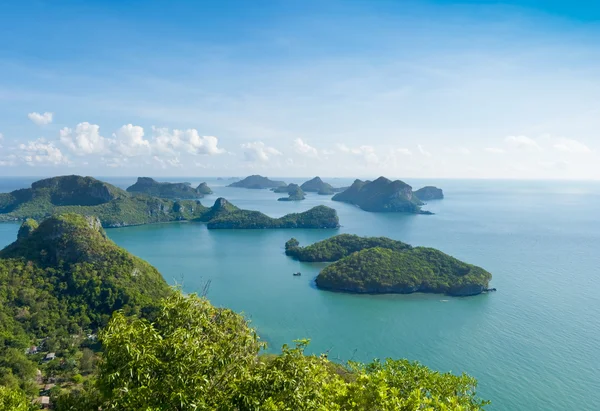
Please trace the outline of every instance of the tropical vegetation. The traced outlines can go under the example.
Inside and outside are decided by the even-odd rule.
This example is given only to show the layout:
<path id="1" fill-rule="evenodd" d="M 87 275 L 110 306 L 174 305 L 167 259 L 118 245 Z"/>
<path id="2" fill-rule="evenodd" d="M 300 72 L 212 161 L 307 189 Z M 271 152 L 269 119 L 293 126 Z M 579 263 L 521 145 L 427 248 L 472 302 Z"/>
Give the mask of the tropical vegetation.
<path id="1" fill-rule="evenodd" d="M 159 273 L 147 263 L 129 254 L 107 238 L 98 219 L 73 214 L 51 217 L 38 225 L 31 221 L 25 222 L 17 240 L 0 253 L 0 410 L 30 411 L 32 398 L 40 392 L 50 396 L 55 411 L 119 410 L 126 411 L 153 410 L 257 410 L 362 410 L 481 410 L 488 403 L 477 398 L 475 379 L 466 375 L 443 374 L 406 360 L 376 360 L 369 364 L 351 363 L 344 365 L 331 362 L 326 357 L 306 354 L 308 341 L 299 341 L 292 347 L 284 346 L 279 355 L 264 355 L 265 345 L 244 317 L 229 310 L 212 306 L 207 299 L 168 288 Z M 50 379 L 57 384 L 53 389 L 44 386 Z"/>
<path id="2" fill-rule="evenodd" d="M 430 248 L 418 247 L 401 250 L 395 250 L 387 248 L 377 247 L 360 250 L 343 258 L 323 269 L 316 278 L 316 285 L 320 288 L 336 291 L 341 291 L 357 293 L 407 293 L 418 292 L 441 293 L 452 295 L 473 295 L 478 294 L 486 290 L 492 277 L 490 273 L 479 267 L 465 263 L 438 250 Z"/>
<path id="3" fill-rule="evenodd" d="M 401 251 L 413 248 L 405 243 L 385 237 L 364 237 L 348 234 L 340 234 L 304 247 L 300 247 L 299 242 L 294 238 L 290 239 L 285 245 L 285 254 L 300 261 L 307 262 L 331 262 L 336 261 L 353 253 L 364 249 L 378 247 Z"/>

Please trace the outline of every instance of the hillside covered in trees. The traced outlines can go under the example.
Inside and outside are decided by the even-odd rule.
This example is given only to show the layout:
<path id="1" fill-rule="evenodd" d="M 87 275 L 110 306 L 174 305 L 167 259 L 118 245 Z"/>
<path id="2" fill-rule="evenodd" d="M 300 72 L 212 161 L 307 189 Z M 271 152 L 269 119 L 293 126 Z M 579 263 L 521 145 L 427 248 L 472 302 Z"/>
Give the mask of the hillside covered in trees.
<path id="1" fill-rule="evenodd" d="M 375 361 L 369 364 L 349 363 L 344 365 L 330 362 L 326 356 L 306 355 L 308 341 L 300 340 L 292 347 L 284 346 L 280 355 L 263 355 L 265 345 L 244 317 L 230 310 L 214 307 L 204 298 L 169 289 L 160 275 L 153 267 L 120 248 L 107 238 L 97 219 L 74 214 L 51 217 L 39 224 L 31 219 L 24 223 L 15 242 L 0 252 L 0 403 L 7 410 L 31 410 L 30 403 L 40 390 L 48 395 L 56 411 L 84 411 L 106 409 L 127 411 L 150 410 L 362 410 L 481 410 L 487 404 L 476 396 L 476 380 L 466 375 L 443 374 L 406 360 Z M 48 381 L 54 381 L 54 388 L 46 388 Z"/>
<path id="2" fill-rule="evenodd" d="M 422 201 L 413 193 L 411 186 L 402 181 L 398 180 L 392 181 L 384 177 L 380 177 L 373 181 L 362 181 L 357 179 L 349 188 L 333 196 L 332 200 L 353 204 L 366 211 L 377 212 L 402 212 L 418 214 L 432 214 L 429 212 L 421 210 Z"/>
<path id="3" fill-rule="evenodd" d="M 364 249 L 378 247 L 401 251 L 412 248 L 411 246 L 400 241 L 390 239 L 386 237 L 365 237 L 349 234 L 340 234 L 301 248 L 299 242 L 294 238 L 290 239 L 285 245 L 285 254 L 300 261 L 307 262 L 331 262 L 336 261 L 353 253 Z"/>
<path id="4" fill-rule="evenodd" d="M 138 177 L 136 183 L 127 188 L 126 191 L 132 193 L 139 193 L 161 198 L 176 199 L 198 199 L 204 197 L 204 191 L 206 191 L 207 186 L 202 186 L 202 190 L 200 190 L 201 186 L 194 188 L 188 183 L 182 183 L 160 182 L 148 177 Z"/>
<path id="5" fill-rule="evenodd" d="M 84 177 L 72 175 L 45 179 L 33 183 L 31 188 L 0 194 L 0 221 L 24 220 L 28 218 L 41 219 L 60 213 L 75 213 L 88 216 L 97 216 L 103 227 L 113 227 L 175 221 L 186 221 L 205 222 L 209 228 L 334 228 L 340 226 L 336 211 L 326 206 L 318 206 L 303 213 L 292 214 L 275 219 L 257 211 L 239 209 L 222 198 L 217 199 L 212 207 L 205 207 L 197 200 L 169 200 L 138 193 L 131 193 L 91 177 Z"/>
<path id="6" fill-rule="evenodd" d="M 421 247 L 413 247 L 403 242 L 383 237 L 363 237 L 347 234 L 341 234 L 302 248 L 294 237 L 285 243 L 285 254 L 304 262 L 334 262 L 319 273 L 316 279 L 316 284 L 319 288 L 335 291 L 358 293 L 410 293 L 417 292 L 442 293 L 458 296 L 475 295 L 486 291 L 492 276 L 482 268 L 465 263 L 436 249 Z"/>

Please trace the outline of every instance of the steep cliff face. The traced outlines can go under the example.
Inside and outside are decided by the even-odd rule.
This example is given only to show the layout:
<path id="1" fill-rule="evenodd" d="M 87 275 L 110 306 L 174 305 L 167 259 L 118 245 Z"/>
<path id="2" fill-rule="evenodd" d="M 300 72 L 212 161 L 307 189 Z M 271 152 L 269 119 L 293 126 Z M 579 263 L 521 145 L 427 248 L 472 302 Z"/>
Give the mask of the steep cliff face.
<path id="1" fill-rule="evenodd" d="M 380 177 L 373 181 L 365 181 L 357 180 L 346 190 L 333 196 L 332 200 L 355 204 L 365 211 L 380 212 L 403 212 L 421 214 L 427 214 L 428 212 L 422 211 L 420 207 L 423 203 L 413 194 L 411 186 L 399 180 L 392 181 L 384 177 Z"/>
<path id="2" fill-rule="evenodd" d="M 414 192 L 414 193 L 419 199 L 423 201 L 427 201 L 443 199 L 444 195 L 442 189 L 432 186 L 426 186 Z"/>

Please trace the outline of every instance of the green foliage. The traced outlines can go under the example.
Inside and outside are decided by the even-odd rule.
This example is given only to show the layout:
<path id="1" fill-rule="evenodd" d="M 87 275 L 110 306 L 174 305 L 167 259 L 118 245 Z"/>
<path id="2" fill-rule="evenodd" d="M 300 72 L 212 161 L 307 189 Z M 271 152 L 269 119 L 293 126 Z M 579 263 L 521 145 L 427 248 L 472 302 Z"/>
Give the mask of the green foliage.
<path id="1" fill-rule="evenodd" d="M 154 322 L 126 317 L 117 312 L 101 335 L 104 349 L 103 359 L 96 382 L 83 391 L 70 393 L 57 398 L 57 410 L 81 411 L 100 408 L 127 411 L 150 410 L 154 411 L 189 410 L 288 411 L 355 411 L 482 410 L 486 403 L 476 397 L 476 382 L 472 377 L 442 374 L 406 360 L 375 361 L 369 364 L 350 363 L 348 367 L 330 362 L 326 356 L 305 355 L 308 340 L 301 340 L 292 348 L 284 346 L 280 355 L 258 356 L 261 345 L 257 336 L 242 317 L 228 310 L 217 309 L 204 299 L 194 295 L 184 296 L 178 293 L 162 301 L 160 313 Z"/>
<path id="2" fill-rule="evenodd" d="M 215 308 L 206 300 L 193 295 L 187 297 L 177 293 L 162 302 L 160 311 L 154 323 L 141 319 L 128 319 L 122 312 L 117 312 L 100 336 L 103 346 L 103 360 L 100 366 L 97 386 L 103 409 L 136 410 L 216 410 L 229 403 L 237 391 L 239 382 L 245 379 L 249 369 L 253 367 L 261 345 L 257 336 L 242 317 L 229 310 Z"/>
<path id="3" fill-rule="evenodd" d="M 380 247 L 399 251 L 411 249 L 412 247 L 405 243 L 384 237 L 361 237 L 356 235 L 346 234 L 340 234 L 305 247 L 299 247 L 299 243 L 296 239 L 292 239 L 287 242 L 285 246 L 286 255 L 293 257 L 301 261 L 308 262 L 329 262 L 336 261 L 353 253 L 367 248 Z"/>
<path id="4" fill-rule="evenodd" d="M 362 250 L 345 257 L 322 270 L 316 278 L 316 283 L 318 287 L 331 290 L 364 293 L 409 293 L 418 291 L 424 292 L 447 293 L 453 295 L 467 295 L 480 293 L 487 287 L 492 275 L 481 268 L 460 261 L 435 249 L 419 247 L 399 251 L 377 247 Z"/>
<path id="5" fill-rule="evenodd" d="M 411 186 L 399 180 L 392 181 L 384 177 L 380 177 L 374 181 L 362 181 L 357 179 L 348 189 L 333 196 L 331 200 L 344 202 L 356 205 L 365 211 L 380 212 L 403 212 L 421 214 L 431 214 L 420 209 L 422 202 L 413 194 Z"/>
<path id="6" fill-rule="evenodd" d="M 35 407 L 31 405 L 30 401 L 25 394 L 25 393 L 17 389 L 13 389 L 5 387 L 0 385 L 0 411 L 30 411 L 35 410 Z"/>
<path id="7" fill-rule="evenodd" d="M 138 177 L 136 183 L 129 187 L 128 187 L 126 191 L 132 193 L 139 193 L 161 198 L 180 199 L 195 199 L 204 197 L 204 193 L 196 189 L 185 183 L 180 183 L 158 182 L 151 178 L 147 177 Z"/>

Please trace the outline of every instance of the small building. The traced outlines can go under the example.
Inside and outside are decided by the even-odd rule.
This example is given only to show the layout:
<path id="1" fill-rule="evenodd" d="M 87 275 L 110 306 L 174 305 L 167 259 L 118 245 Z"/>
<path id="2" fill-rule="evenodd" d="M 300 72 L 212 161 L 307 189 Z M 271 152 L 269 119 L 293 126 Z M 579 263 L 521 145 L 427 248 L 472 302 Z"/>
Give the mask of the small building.
<path id="1" fill-rule="evenodd" d="M 47 361 L 51 361 L 55 359 L 56 358 L 56 354 L 52 352 L 53 353 L 49 353 L 45 356 L 44 360 Z"/>
<path id="2" fill-rule="evenodd" d="M 40 409 L 50 409 L 50 397 L 46 396 L 41 396 L 35 399 L 34 399 L 33 403 L 38 405 L 42 408 Z"/>

